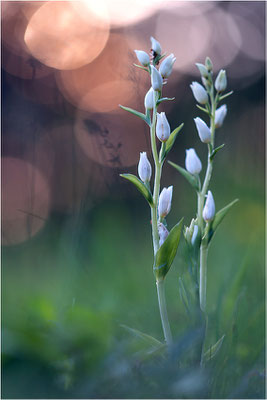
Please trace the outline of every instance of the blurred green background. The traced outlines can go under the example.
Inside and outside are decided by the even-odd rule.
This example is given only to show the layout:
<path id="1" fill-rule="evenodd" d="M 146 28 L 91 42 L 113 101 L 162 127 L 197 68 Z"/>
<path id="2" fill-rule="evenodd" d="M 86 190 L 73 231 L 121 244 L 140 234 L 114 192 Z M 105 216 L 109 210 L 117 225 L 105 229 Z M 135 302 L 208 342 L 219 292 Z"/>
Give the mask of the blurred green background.
<path id="1" fill-rule="evenodd" d="M 24 41 L 26 30 L 32 19 L 43 7 L 53 15 L 46 2 L 2 3 L 2 321 L 2 398 L 265 398 L 265 271 L 264 267 L 265 173 L 264 168 L 265 146 L 264 136 L 265 108 L 264 2 L 160 2 L 147 14 L 150 4 L 142 5 L 136 2 L 137 17 L 132 13 L 111 15 L 108 38 L 102 51 L 90 64 L 85 59 L 76 70 L 72 65 L 56 66 L 42 53 L 39 60 L 32 45 Z M 236 198 L 240 200 L 225 218 L 211 245 L 208 262 L 208 310 L 210 318 L 208 341 L 213 343 L 226 334 L 218 360 L 203 373 L 188 355 L 198 339 L 198 332 L 192 328 L 179 295 L 178 277 L 189 277 L 184 239 L 166 280 L 166 293 L 169 316 L 176 343 L 176 360 L 143 360 L 140 354 L 142 344 L 120 325 L 126 325 L 163 340 L 152 267 L 152 246 L 149 208 L 138 191 L 118 175 L 123 172 L 137 173 L 139 152 L 147 149 L 149 137 L 145 127 L 135 122 L 134 117 L 118 110 L 118 102 L 142 110 L 144 96 L 150 86 L 142 71 L 133 69 L 135 47 L 150 52 L 150 35 L 157 37 L 165 51 L 175 53 L 177 67 L 168 80 L 165 94 L 177 98 L 171 105 L 162 105 L 173 129 L 183 121 L 185 125 L 168 159 L 184 167 L 185 149 L 194 147 L 205 165 L 206 147 L 199 141 L 193 120 L 197 116 L 205 118 L 196 107 L 189 85 L 199 78 L 194 62 L 203 62 L 208 54 L 212 58 L 216 74 L 221 67 L 227 70 L 228 88 L 235 93 L 225 101 L 229 110 L 224 125 L 217 131 L 216 144 L 225 143 L 225 148 L 217 154 L 211 186 L 217 210 Z M 166 163 L 163 172 L 162 187 L 174 184 L 172 210 L 168 217 L 168 226 L 172 227 L 183 215 L 188 226 L 196 210 L 196 195 L 186 181 Z M 63 80 L 73 87 L 62 90 Z"/>

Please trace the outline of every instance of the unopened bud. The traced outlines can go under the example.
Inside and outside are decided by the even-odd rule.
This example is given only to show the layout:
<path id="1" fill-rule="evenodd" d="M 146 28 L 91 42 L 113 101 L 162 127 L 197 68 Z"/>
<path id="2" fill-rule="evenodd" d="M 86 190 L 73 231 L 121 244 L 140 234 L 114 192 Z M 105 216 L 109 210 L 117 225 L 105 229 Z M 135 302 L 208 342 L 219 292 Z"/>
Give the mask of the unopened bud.
<path id="1" fill-rule="evenodd" d="M 160 43 L 154 38 L 152 37 L 150 38 L 151 42 L 151 47 L 152 51 L 158 55 L 161 55 L 161 47 Z"/>
<path id="2" fill-rule="evenodd" d="M 186 170 L 192 174 L 198 174 L 201 172 L 202 168 L 202 164 L 199 158 L 196 153 L 195 149 L 191 148 L 187 150 L 186 151 L 186 155 L 185 162 Z"/>
<path id="3" fill-rule="evenodd" d="M 201 77 L 202 82 L 206 89 L 207 90 L 209 91 L 211 87 L 211 82 L 209 81 L 210 80 L 204 77 Z"/>
<path id="4" fill-rule="evenodd" d="M 215 128 L 218 128 L 222 126 L 224 120 L 227 113 L 227 107 L 226 105 L 222 105 L 222 106 L 218 108 L 215 112 Z"/>
<path id="5" fill-rule="evenodd" d="M 198 225 L 194 225 L 193 233 L 191 241 L 191 245 L 192 243 L 193 247 L 196 240 L 198 233 Z"/>
<path id="6" fill-rule="evenodd" d="M 201 141 L 204 143 L 210 143 L 211 141 L 211 133 L 210 129 L 207 125 L 201 118 L 198 117 L 194 119 L 195 124 Z"/>
<path id="7" fill-rule="evenodd" d="M 205 65 L 204 65 L 200 63 L 197 63 L 195 64 L 199 70 L 200 73 L 202 77 L 208 78 L 207 77 L 209 76 L 209 72 Z"/>
<path id="8" fill-rule="evenodd" d="M 188 244 L 194 245 L 198 232 L 198 228 L 197 221 L 196 219 L 192 219 L 189 227 L 185 227 L 184 232 L 184 236 Z"/>
<path id="9" fill-rule="evenodd" d="M 161 114 L 157 113 L 156 133 L 156 134 L 158 138 L 161 142 L 166 142 L 168 139 L 170 135 L 170 126 L 165 114 L 165 112 L 163 112 L 159 113 Z"/>
<path id="10" fill-rule="evenodd" d="M 151 66 L 151 82 L 152 88 L 156 91 L 161 91 L 163 83 L 163 79 L 161 75 L 157 69 L 152 65 Z"/>
<path id="11" fill-rule="evenodd" d="M 173 65 L 176 60 L 176 59 L 174 56 L 174 54 L 170 54 L 168 57 L 163 60 L 160 66 L 159 71 L 160 73 L 163 78 L 168 78 L 170 75 L 171 74 Z"/>
<path id="12" fill-rule="evenodd" d="M 203 219 L 207 222 L 208 222 L 212 221 L 215 215 L 215 203 L 211 191 L 208 191 L 207 197 L 205 205 L 203 209 Z"/>
<path id="13" fill-rule="evenodd" d="M 150 64 L 150 60 L 149 56 L 145 51 L 139 50 L 135 50 L 136 55 L 138 59 L 139 63 L 146 67 L 147 66 Z"/>
<path id="14" fill-rule="evenodd" d="M 169 234 L 169 233 L 167 229 L 163 223 L 158 223 L 159 242 L 159 246 L 161 246 L 165 241 Z"/>
<path id="15" fill-rule="evenodd" d="M 147 92 L 145 96 L 144 103 L 146 109 L 150 110 L 154 108 L 154 91 L 152 87 L 151 87 L 148 92 Z"/>
<path id="16" fill-rule="evenodd" d="M 198 103 L 199 102 L 201 104 L 206 104 L 208 101 L 208 95 L 206 91 L 202 85 L 201 85 L 197 82 L 192 82 L 192 84 L 190 86 L 192 90 L 194 96 Z"/>
<path id="17" fill-rule="evenodd" d="M 221 92 L 225 90 L 227 86 L 227 84 L 226 71 L 221 69 L 215 81 L 215 87 L 218 92 Z"/>
<path id="18" fill-rule="evenodd" d="M 150 181 L 152 173 L 152 168 L 150 163 L 147 157 L 147 153 L 146 152 L 142 152 L 141 154 L 140 152 L 140 158 L 138 166 L 138 173 L 141 180 L 145 183 Z"/>
<path id="19" fill-rule="evenodd" d="M 212 72 L 213 68 L 213 65 L 211 59 L 208 57 L 206 57 L 205 64 L 206 67 L 209 72 Z"/>
<path id="20" fill-rule="evenodd" d="M 168 188 L 163 188 L 159 197 L 158 208 L 158 214 L 160 219 L 161 219 L 167 216 L 167 215 L 170 211 L 171 207 L 172 195 L 173 190 L 173 186 L 169 186 Z"/>

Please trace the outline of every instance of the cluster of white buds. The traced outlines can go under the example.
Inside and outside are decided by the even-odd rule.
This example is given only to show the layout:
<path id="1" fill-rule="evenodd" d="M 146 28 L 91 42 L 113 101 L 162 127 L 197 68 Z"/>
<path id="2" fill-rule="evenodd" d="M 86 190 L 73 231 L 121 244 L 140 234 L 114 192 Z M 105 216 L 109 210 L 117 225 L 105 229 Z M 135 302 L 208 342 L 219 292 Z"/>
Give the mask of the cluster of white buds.
<path id="1" fill-rule="evenodd" d="M 165 114 L 165 112 L 160 112 L 162 113 L 157 113 L 156 132 L 156 134 L 158 138 L 161 142 L 166 142 L 168 139 L 170 135 L 170 126 Z"/>
<path id="2" fill-rule="evenodd" d="M 141 152 L 140 154 L 140 158 L 138 166 L 138 173 L 141 180 L 145 183 L 149 182 L 151 178 L 152 172 L 152 168 L 150 163 L 147 157 L 147 153 L 145 152 Z"/>
<path id="3" fill-rule="evenodd" d="M 207 197 L 204 208 L 203 209 L 203 219 L 206 221 L 204 222 L 208 222 L 212 221 L 215 215 L 215 204 L 213 196 L 211 191 L 208 191 Z"/>
<path id="4" fill-rule="evenodd" d="M 197 221 L 196 219 L 192 219 L 189 227 L 185 227 L 184 230 L 184 236 L 188 244 L 194 246 L 198 233 L 198 228 Z"/>
<path id="5" fill-rule="evenodd" d="M 161 192 L 159 197 L 158 208 L 158 213 L 159 219 L 162 219 L 166 217 L 170 211 L 171 207 L 172 196 L 173 190 L 173 186 L 169 186 L 168 188 L 163 188 Z"/>
<path id="6" fill-rule="evenodd" d="M 211 141 L 211 131 L 209 127 L 207 125 L 201 118 L 198 117 L 194 119 L 195 124 L 201 141 L 204 143 L 210 143 Z"/>
<path id="7" fill-rule="evenodd" d="M 195 149 L 191 148 L 187 150 L 186 149 L 186 153 L 185 164 L 186 170 L 192 174 L 198 174 L 201 172 L 202 168 L 202 164 L 199 158 L 196 153 Z"/>

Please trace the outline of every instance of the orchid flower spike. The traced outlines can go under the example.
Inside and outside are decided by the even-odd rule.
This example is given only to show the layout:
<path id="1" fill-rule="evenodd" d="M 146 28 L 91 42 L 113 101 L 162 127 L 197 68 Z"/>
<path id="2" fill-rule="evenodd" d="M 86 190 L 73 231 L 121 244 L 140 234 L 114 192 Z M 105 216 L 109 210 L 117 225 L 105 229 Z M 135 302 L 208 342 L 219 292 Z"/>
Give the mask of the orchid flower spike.
<path id="1" fill-rule="evenodd" d="M 204 222 L 208 222 L 212 221 L 215 215 L 215 204 L 212 193 L 211 191 L 208 191 L 207 197 L 205 205 L 203 209 L 203 219 L 206 221 Z"/>
<path id="2" fill-rule="evenodd" d="M 210 143 L 211 141 L 211 133 L 210 129 L 207 125 L 201 118 L 198 117 L 194 119 L 195 124 L 201 141 L 204 143 Z"/>
<path id="3" fill-rule="evenodd" d="M 141 180 L 145 183 L 150 181 L 152 173 L 152 168 L 150 163 L 147 157 L 147 153 L 146 152 L 142 152 L 141 154 L 140 152 L 140 158 L 138 166 L 138 173 Z"/>
<path id="4" fill-rule="evenodd" d="M 145 51 L 139 50 L 135 50 L 135 52 L 139 62 L 145 67 L 149 65 L 150 64 L 150 60 L 149 56 Z"/>
<path id="5" fill-rule="evenodd" d="M 176 59 L 174 56 L 174 54 L 170 54 L 168 57 L 163 60 L 160 66 L 159 71 L 162 77 L 164 78 L 168 78 L 172 72 L 172 69 L 173 65 L 176 60 Z"/>
<path id="6" fill-rule="evenodd" d="M 167 215 L 170 211 L 171 207 L 172 195 L 173 190 L 173 186 L 169 186 L 168 188 L 163 188 L 159 197 L 158 210 L 158 214 L 160 219 L 161 219 L 167 216 Z"/>
<path id="7" fill-rule="evenodd" d="M 215 128 L 217 128 L 221 127 L 226 116 L 227 112 L 227 106 L 224 104 L 215 111 Z"/>
<path id="8" fill-rule="evenodd" d="M 165 112 L 163 112 L 159 113 L 161 114 L 157 113 L 156 133 L 156 134 L 158 138 L 161 142 L 166 142 L 168 139 L 170 135 L 170 126 L 165 114 Z"/>
<path id="9" fill-rule="evenodd" d="M 192 82 L 192 83 L 190 86 L 192 90 L 194 96 L 197 102 L 198 102 L 201 104 L 206 104 L 208 101 L 208 95 L 205 89 L 202 85 L 197 82 Z"/>
<path id="10" fill-rule="evenodd" d="M 152 88 L 156 91 L 162 91 L 163 79 L 161 75 L 157 69 L 152 64 L 151 67 L 151 84 Z"/>
<path id="11" fill-rule="evenodd" d="M 191 148 L 187 150 L 186 151 L 186 155 L 185 162 L 186 170 L 192 174 L 198 174 L 201 172 L 202 168 L 202 164 L 199 158 L 196 153 L 195 149 Z"/>

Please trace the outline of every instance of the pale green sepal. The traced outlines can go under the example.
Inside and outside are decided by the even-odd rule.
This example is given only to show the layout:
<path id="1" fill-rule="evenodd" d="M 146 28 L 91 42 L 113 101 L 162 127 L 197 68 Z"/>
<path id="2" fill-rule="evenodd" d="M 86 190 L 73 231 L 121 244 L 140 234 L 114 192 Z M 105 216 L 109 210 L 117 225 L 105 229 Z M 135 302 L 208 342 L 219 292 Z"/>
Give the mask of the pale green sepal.
<path id="1" fill-rule="evenodd" d="M 218 101 L 220 101 L 226 98 L 227 97 L 228 97 L 235 92 L 231 91 L 227 93 L 221 96 L 220 95 Z"/>
<path id="2" fill-rule="evenodd" d="M 157 106 L 164 101 L 170 101 L 175 100 L 175 97 L 170 98 L 166 97 L 162 97 L 164 98 L 161 98 L 157 101 L 156 106 Z"/>
<path id="3" fill-rule="evenodd" d="M 119 107 L 135 115 L 140 118 L 144 121 L 150 126 L 150 123 L 146 115 L 142 113 L 128 107 L 127 107 L 120 105 L 119 106 Z"/>
<path id="4" fill-rule="evenodd" d="M 189 297 L 187 292 L 185 288 L 181 276 L 179 279 L 179 293 L 182 301 L 188 314 L 190 315 L 190 306 Z"/>
<path id="5" fill-rule="evenodd" d="M 155 256 L 154 264 L 153 268 L 155 277 L 159 281 L 164 279 L 170 268 L 172 264 L 176 254 L 180 240 L 183 222 L 183 218 L 173 227 L 168 236 L 157 252 Z"/>
<path id="6" fill-rule="evenodd" d="M 177 128 L 172 131 L 168 139 L 165 143 L 165 151 L 162 151 L 161 153 L 160 162 L 163 162 L 169 152 L 173 146 L 175 142 L 177 136 L 179 132 L 180 132 L 184 125 L 184 123 L 181 123 Z"/>
<path id="7" fill-rule="evenodd" d="M 193 175 L 190 173 L 185 169 L 174 163 L 170 161 L 167 162 L 171 165 L 181 173 L 188 181 L 193 187 L 195 189 L 196 189 L 198 192 L 200 188 L 199 185 L 199 181 L 197 177 L 198 176 Z"/>
<path id="8" fill-rule="evenodd" d="M 209 243 L 211 239 L 219 225 L 222 221 L 225 216 L 232 207 L 233 205 L 239 201 L 239 199 L 236 199 L 223 208 L 216 213 L 214 219 L 211 224 L 211 226 L 209 232 L 209 241 L 208 239 Z"/>
<path id="9" fill-rule="evenodd" d="M 197 104 L 196 105 L 197 109 L 198 108 L 209 115 L 210 115 L 210 113 L 206 108 L 202 107 Z"/>
<path id="10" fill-rule="evenodd" d="M 212 160 L 218 151 L 222 149 L 225 145 L 226 144 L 223 144 L 219 146 L 213 150 L 210 156 L 210 160 Z"/>
<path id="11" fill-rule="evenodd" d="M 153 199 L 151 193 L 144 183 L 138 178 L 134 175 L 130 174 L 120 174 L 120 176 L 128 180 L 134 184 L 137 188 L 143 195 L 148 202 L 150 206 L 153 206 Z"/>
<path id="12" fill-rule="evenodd" d="M 204 353 L 204 362 L 207 362 L 214 358 L 219 351 L 222 345 L 223 341 L 225 337 L 225 333 L 219 340 Z"/>
<path id="13" fill-rule="evenodd" d="M 134 63 L 133 65 L 148 72 L 149 72 L 148 68 L 145 67 Z"/>

